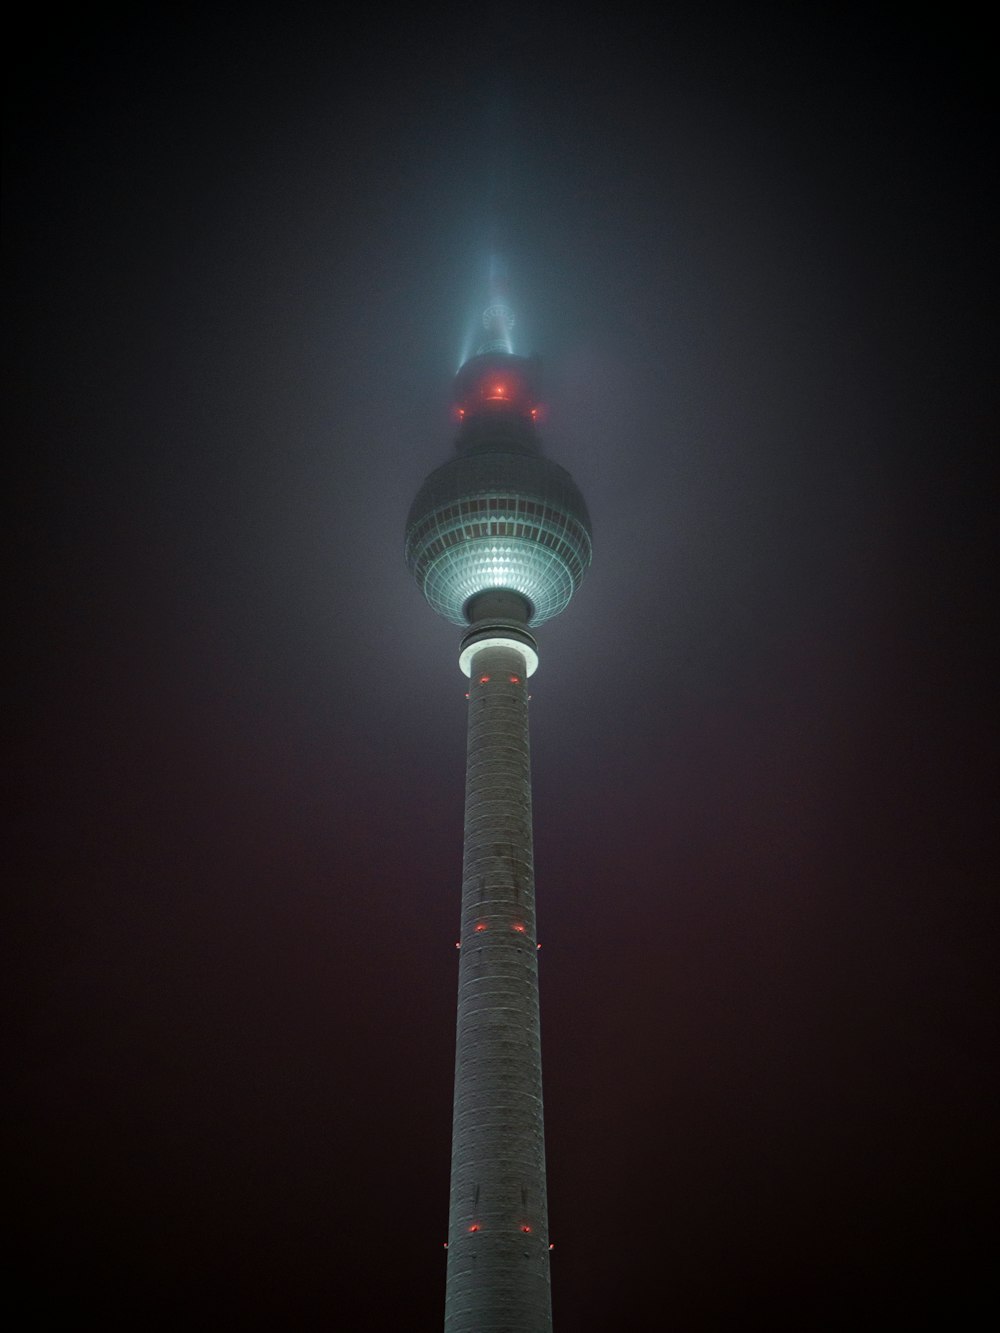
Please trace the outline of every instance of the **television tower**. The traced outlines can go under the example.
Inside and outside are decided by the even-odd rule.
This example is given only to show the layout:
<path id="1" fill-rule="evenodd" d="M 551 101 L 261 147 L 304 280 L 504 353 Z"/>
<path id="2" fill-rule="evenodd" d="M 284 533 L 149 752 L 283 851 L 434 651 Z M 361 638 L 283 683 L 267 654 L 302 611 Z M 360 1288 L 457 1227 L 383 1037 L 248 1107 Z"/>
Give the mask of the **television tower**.
<path id="1" fill-rule="evenodd" d="M 567 471 L 543 456 L 535 425 L 538 412 L 538 361 L 513 353 L 514 317 L 507 300 L 504 266 L 493 259 L 480 348 L 459 370 L 455 380 L 455 407 L 460 424 L 453 457 L 429 474 L 410 509 L 405 538 L 406 562 L 424 596 L 438 613 L 463 628 L 459 664 L 470 679 L 455 1081 L 445 1323 L 445 1333 L 550 1333 L 552 1328 L 543 1118 L 529 752 L 527 679 L 539 664 L 533 628 L 565 609 L 591 560 L 591 531 L 585 500 Z"/>

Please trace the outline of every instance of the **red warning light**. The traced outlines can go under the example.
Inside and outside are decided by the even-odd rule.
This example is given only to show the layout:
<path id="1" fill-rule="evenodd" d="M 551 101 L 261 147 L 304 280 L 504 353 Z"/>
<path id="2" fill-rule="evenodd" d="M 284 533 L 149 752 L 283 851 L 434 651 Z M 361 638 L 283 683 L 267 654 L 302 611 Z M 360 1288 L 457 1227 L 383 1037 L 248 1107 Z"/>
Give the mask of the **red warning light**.
<path id="1" fill-rule="evenodd" d="M 512 674 L 509 678 L 511 684 L 520 684 L 520 677 Z"/>
<path id="2" fill-rule="evenodd" d="M 478 1223 L 474 1223 L 468 1227 L 469 1233 L 479 1232 L 481 1228 Z"/>
<path id="3" fill-rule="evenodd" d="M 530 1225 L 526 1224 L 521 1225 L 521 1231 L 524 1233 L 531 1233 L 532 1229 Z"/>
<path id="4" fill-rule="evenodd" d="M 554 1248 L 554 1243 L 550 1243 L 548 1247 L 549 1251 L 552 1251 Z"/>
<path id="5" fill-rule="evenodd" d="M 476 933 L 483 932 L 488 928 L 485 922 L 480 922 L 475 925 L 474 929 Z"/>
<path id="6" fill-rule="evenodd" d="M 479 683 L 485 683 L 489 682 L 490 678 L 489 674 L 485 674 L 480 676 Z"/>
<path id="7" fill-rule="evenodd" d="M 521 933 L 525 933 L 526 929 L 525 925 L 522 923 L 514 923 L 513 928 L 515 932 Z"/>

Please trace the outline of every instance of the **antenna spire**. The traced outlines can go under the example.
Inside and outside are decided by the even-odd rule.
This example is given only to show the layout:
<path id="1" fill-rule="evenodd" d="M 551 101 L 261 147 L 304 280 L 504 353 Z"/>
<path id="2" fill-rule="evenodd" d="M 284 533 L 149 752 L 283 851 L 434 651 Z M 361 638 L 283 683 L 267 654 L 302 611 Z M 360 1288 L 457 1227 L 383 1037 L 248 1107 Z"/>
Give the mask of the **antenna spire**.
<path id="1" fill-rule="evenodd" d="M 507 272 L 506 263 L 497 253 L 490 256 L 488 279 L 489 298 L 482 317 L 484 337 L 477 350 L 477 354 L 500 352 L 511 354 L 513 350 L 512 331 L 515 321 L 513 312 L 507 300 Z"/>

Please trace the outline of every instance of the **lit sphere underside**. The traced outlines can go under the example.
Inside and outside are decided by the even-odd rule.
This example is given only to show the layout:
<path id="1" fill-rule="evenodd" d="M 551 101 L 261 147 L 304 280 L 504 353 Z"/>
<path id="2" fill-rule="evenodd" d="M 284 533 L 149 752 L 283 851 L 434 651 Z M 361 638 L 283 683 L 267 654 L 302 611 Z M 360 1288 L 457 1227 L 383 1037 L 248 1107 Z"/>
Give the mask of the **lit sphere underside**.
<path id="1" fill-rule="evenodd" d="M 471 597 L 491 589 L 510 589 L 526 597 L 532 608 L 530 623 L 537 625 L 565 609 L 591 560 L 590 524 L 585 502 L 568 472 L 543 456 L 512 452 L 486 452 L 458 456 L 430 474 L 416 497 L 407 522 L 405 554 L 408 566 L 428 602 L 440 614 L 459 626 L 468 623 L 465 608 Z"/>

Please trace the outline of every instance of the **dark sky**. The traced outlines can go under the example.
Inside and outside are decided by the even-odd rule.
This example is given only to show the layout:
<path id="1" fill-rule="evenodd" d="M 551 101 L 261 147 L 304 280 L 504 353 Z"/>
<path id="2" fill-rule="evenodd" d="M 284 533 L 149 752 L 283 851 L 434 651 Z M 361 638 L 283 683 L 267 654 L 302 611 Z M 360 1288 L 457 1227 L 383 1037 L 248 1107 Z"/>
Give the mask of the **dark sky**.
<path id="1" fill-rule="evenodd" d="M 547 452 L 574 472 L 594 514 L 595 564 L 570 610 L 543 630 L 532 717 L 554 1305 L 559 1333 L 771 1329 L 964 1327 L 990 1263 L 995 858 L 990 845 L 985 484 L 995 435 L 991 166 L 986 38 L 955 11 L 894 19 L 886 8 L 703 6 L 655 20 L 469 5 L 445 18 L 310 9 L 41 13 L 11 61 L 6 200 L 8 461 L 12 461 L 11 762 L 15 840 L 5 981 L 15 1022 L 8 1124 L 18 1274 L 44 1327 L 61 1301 L 87 1322 L 143 1328 L 435 1330 L 443 1309 L 466 705 L 455 631 L 423 604 L 402 563 L 402 522 L 420 481 L 451 449 L 450 385 L 499 208 L 522 350 L 544 356 Z"/>

